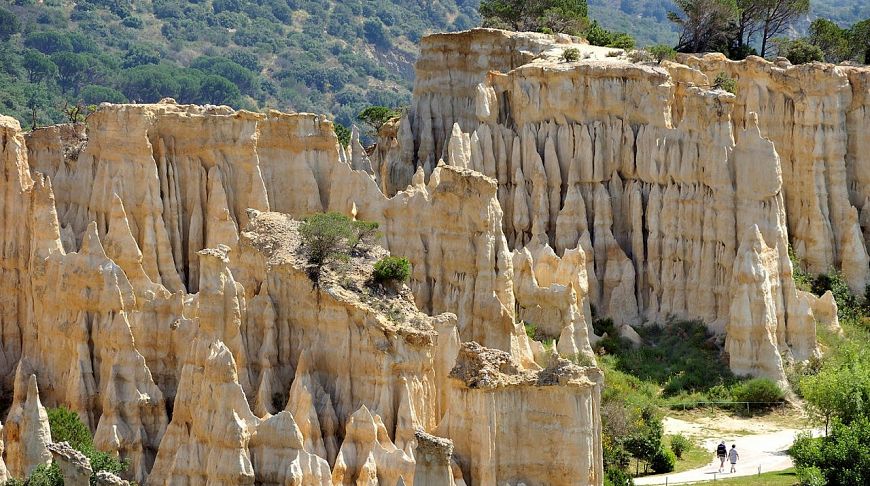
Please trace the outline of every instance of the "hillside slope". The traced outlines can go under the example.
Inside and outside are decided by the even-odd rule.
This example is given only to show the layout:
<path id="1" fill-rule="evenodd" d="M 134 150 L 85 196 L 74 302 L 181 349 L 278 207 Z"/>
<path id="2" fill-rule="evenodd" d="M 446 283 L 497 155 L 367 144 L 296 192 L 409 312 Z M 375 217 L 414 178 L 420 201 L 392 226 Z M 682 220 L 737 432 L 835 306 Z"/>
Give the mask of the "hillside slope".
<path id="1" fill-rule="evenodd" d="M 34 108 L 37 124 L 61 121 L 64 102 L 134 101 L 151 102 L 168 95 L 184 102 L 225 103 L 238 107 L 265 108 L 330 113 L 347 125 L 361 108 L 370 104 L 397 106 L 408 103 L 418 40 L 427 33 L 463 29 L 478 24 L 476 5 L 466 0 L 357 1 L 269 0 L 200 0 L 192 3 L 173 0 L 83 0 L 76 2 L 65 0 L 19 0 L 0 4 L 17 19 L 18 33 L 5 38 L 0 34 L 0 112 L 13 115 L 30 127 Z"/>

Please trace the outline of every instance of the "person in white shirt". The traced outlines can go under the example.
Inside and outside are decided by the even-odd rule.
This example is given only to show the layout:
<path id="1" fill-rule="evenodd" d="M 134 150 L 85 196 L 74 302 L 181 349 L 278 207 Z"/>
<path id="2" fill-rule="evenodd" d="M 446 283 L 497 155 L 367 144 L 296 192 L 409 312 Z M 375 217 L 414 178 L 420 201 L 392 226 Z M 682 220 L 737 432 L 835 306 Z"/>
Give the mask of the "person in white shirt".
<path id="1" fill-rule="evenodd" d="M 729 451 L 728 455 L 731 466 L 730 472 L 735 474 L 736 470 L 736 464 L 739 459 L 739 455 L 736 449 L 736 444 L 733 444 L 731 449 Z"/>

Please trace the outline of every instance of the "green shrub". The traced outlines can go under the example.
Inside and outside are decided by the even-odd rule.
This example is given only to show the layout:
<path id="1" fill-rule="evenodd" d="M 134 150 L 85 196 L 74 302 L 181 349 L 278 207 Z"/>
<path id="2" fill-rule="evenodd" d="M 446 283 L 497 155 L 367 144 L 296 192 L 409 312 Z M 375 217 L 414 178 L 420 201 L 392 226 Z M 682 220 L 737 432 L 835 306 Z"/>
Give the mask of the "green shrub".
<path id="1" fill-rule="evenodd" d="M 51 432 L 52 442 L 68 442 L 72 448 L 81 451 L 93 448 L 93 439 L 88 428 L 80 419 L 78 414 L 64 407 L 50 408 L 47 411 Z"/>
<path id="2" fill-rule="evenodd" d="M 781 53 L 785 57 L 793 64 L 797 65 L 816 61 L 823 62 L 825 57 L 824 53 L 820 47 L 809 43 L 803 40 L 798 39 L 785 44 Z"/>
<path id="3" fill-rule="evenodd" d="M 676 56 L 676 50 L 672 47 L 668 45 L 661 44 L 658 44 L 647 47 L 646 49 L 656 60 L 659 64 L 664 60 L 673 60 Z"/>
<path id="4" fill-rule="evenodd" d="M 774 382 L 767 378 L 754 378 L 738 384 L 732 388 L 733 401 L 744 402 L 763 402 L 772 404 L 783 402 L 785 397 L 783 390 Z"/>
<path id="5" fill-rule="evenodd" d="M 606 486 L 634 486 L 634 482 L 631 476 L 622 469 L 616 467 L 612 467 L 606 469 L 604 484 Z"/>
<path id="6" fill-rule="evenodd" d="M 796 472 L 800 486 L 826 486 L 826 481 L 820 469 L 816 467 L 796 467 Z"/>
<path id="7" fill-rule="evenodd" d="M 826 274 L 820 274 L 813 279 L 811 285 L 811 289 L 814 294 L 821 296 L 827 291 L 831 291 L 834 297 L 838 307 L 838 316 L 839 320 L 844 321 L 856 320 L 860 318 L 864 312 L 861 304 L 846 282 L 841 273 L 835 269 Z"/>
<path id="8" fill-rule="evenodd" d="M 123 473 L 129 466 L 127 461 L 122 462 L 107 453 L 96 449 L 88 428 L 79 418 L 76 413 L 63 407 L 47 409 L 52 442 L 67 442 L 72 447 L 86 456 L 90 461 L 93 472 L 90 483 L 96 484 L 96 472 L 105 471 L 117 474 Z M 6 482 L 4 486 L 17 486 L 21 485 L 36 486 L 64 486 L 63 476 L 56 462 L 48 466 L 42 465 L 36 468 L 26 480 L 12 479 Z"/>
<path id="9" fill-rule="evenodd" d="M 581 55 L 579 49 L 575 48 L 568 48 L 563 51 L 561 58 L 563 62 L 575 62 L 580 60 Z"/>
<path id="10" fill-rule="evenodd" d="M 692 447 L 691 441 L 681 434 L 677 434 L 670 437 L 670 448 L 671 450 L 677 458 L 682 459 L 683 453 Z"/>
<path id="11" fill-rule="evenodd" d="M 863 417 L 847 426 L 835 420 L 832 432 L 828 437 L 815 439 L 805 435 L 799 436 L 789 452 L 798 469 L 816 468 L 824 479 L 824 484 L 835 485 L 847 485 L 870 484 L 870 419 Z M 816 481 L 819 476 L 813 472 L 804 472 Z"/>
<path id="12" fill-rule="evenodd" d="M 408 259 L 403 257 L 388 256 L 381 259 L 374 265 L 373 276 L 374 280 L 379 283 L 399 283 L 407 281 L 410 277 L 410 263 Z"/>
<path id="13" fill-rule="evenodd" d="M 333 125 L 336 135 L 340 144 L 345 148 L 349 145 L 351 137 L 351 130 L 342 124 L 335 122 Z"/>
<path id="14" fill-rule="evenodd" d="M 716 77 L 713 83 L 713 88 L 726 91 L 733 94 L 736 94 L 737 86 L 736 80 L 732 78 L 725 73 L 721 71 Z"/>
<path id="15" fill-rule="evenodd" d="M 655 473 L 660 474 L 671 472 L 675 469 L 676 459 L 675 454 L 671 451 L 660 447 L 659 449 L 650 459 L 650 466 Z"/>

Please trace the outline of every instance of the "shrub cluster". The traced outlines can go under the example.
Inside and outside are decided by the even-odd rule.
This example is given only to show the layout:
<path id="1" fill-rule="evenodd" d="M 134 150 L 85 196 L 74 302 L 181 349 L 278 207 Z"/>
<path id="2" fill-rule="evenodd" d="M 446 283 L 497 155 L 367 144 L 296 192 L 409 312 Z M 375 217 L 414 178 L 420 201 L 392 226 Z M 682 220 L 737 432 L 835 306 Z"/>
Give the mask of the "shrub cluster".
<path id="1" fill-rule="evenodd" d="M 410 278 L 410 263 L 407 258 L 401 257 L 388 256 L 381 259 L 374 265 L 373 274 L 373 278 L 376 282 L 394 284 L 405 282 Z"/>
<path id="2" fill-rule="evenodd" d="M 307 261 L 312 267 L 312 277 L 315 281 L 319 278 L 322 268 L 334 261 L 348 259 L 352 254 L 360 249 L 360 245 L 370 245 L 378 235 L 377 230 L 378 226 L 377 222 L 355 221 L 344 215 L 336 212 L 315 214 L 305 217 L 299 226 L 300 248 Z"/>

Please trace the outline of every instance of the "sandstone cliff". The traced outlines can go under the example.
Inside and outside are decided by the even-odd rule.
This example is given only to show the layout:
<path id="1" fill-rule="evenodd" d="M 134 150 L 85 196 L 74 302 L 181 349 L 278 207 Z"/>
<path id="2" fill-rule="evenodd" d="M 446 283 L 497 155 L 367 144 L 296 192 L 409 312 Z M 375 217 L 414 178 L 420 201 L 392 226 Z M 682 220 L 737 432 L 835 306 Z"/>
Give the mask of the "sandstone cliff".
<path id="1" fill-rule="evenodd" d="M 486 484 L 465 478 L 460 461 L 472 461 L 470 449 L 437 455 L 417 438 L 435 432 L 455 405 L 450 376 L 463 341 L 475 340 L 503 352 L 520 367 L 539 368 L 517 313 L 512 255 L 502 231 L 496 181 L 467 169 L 446 166 L 391 199 L 379 190 L 379 178 L 358 152 L 342 152 L 328 120 L 311 115 L 237 113 L 225 108 L 182 106 L 168 100 L 158 105 L 105 105 L 83 125 L 49 127 L 23 136 L 14 120 L 2 118 L 4 173 L 0 186 L 4 199 L 2 280 L 6 302 L 0 322 L 3 385 L 16 397 L 4 424 L 5 463 L 17 478 L 54 457 L 71 482 L 87 480 L 87 462 L 51 441 L 43 407 L 67 406 L 95 433 L 95 446 L 130 461 L 128 478 L 144 484 L 413 484 L 418 474 L 422 485 L 447 476 L 455 484 Z M 330 271 L 314 286 L 299 253 L 296 217 L 330 209 L 381 223 L 382 245 L 352 259 L 349 272 Z M 556 296 L 548 308 L 571 350 L 589 350 L 585 294 L 572 291 L 585 285 L 569 270 L 584 263 L 579 252 L 557 281 L 572 293 L 543 282 Z M 384 293 L 368 283 L 374 261 L 389 252 L 412 259 L 413 279 L 396 294 Z M 555 388 L 582 401 L 585 390 L 566 383 L 528 386 L 520 399 L 532 409 L 542 408 Z M 558 423 L 597 431 L 598 409 L 590 406 Z M 586 464 L 601 464 L 596 447 L 569 448 L 573 435 L 549 440 L 583 456 Z M 447 437 L 427 441 L 458 440 L 459 428 L 444 426 Z M 522 415 L 501 418 L 506 427 L 521 427 Z M 538 464 L 548 461 L 542 450 L 525 453 Z M 532 481 L 506 469 L 502 476 Z M 590 484 L 603 480 L 595 469 Z"/>
<path id="2" fill-rule="evenodd" d="M 591 47 L 569 37 L 481 30 L 425 38 L 409 116 L 386 123 L 372 152 L 364 151 L 355 132 L 347 150 L 340 147 L 330 121 L 317 115 L 234 111 L 226 107 L 178 105 L 170 99 L 154 105 L 104 105 L 83 124 L 44 128 L 25 135 L 14 120 L 0 116 L 3 210 L 0 214 L 0 385 L 14 398 L 4 423 L 0 475 L 20 476 L 55 457 L 71 478 L 82 478 L 83 462 L 50 439 L 44 407 L 67 406 L 95 433 L 96 446 L 131 462 L 127 479 L 147 484 L 527 484 L 599 485 L 603 482 L 599 406 L 603 378 L 594 363 L 592 313 L 612 318 L 620 335 L 637 340 L 633 326 L 664 323 L 670 318 L 699 319 L 724 336 L 732 370 L 783 381 L 787 360 L 806 360 L 816 353 L 816 321 L 836 331 L 836 302 L 797 291 L 788 245 L 816 272 L 839 267 L 856 291 L 868 282 L 868 70 L 856 68 L 776 65 L 753 58 L 736 64 L 711 55 L 655 65 L 631 63 L 622 51 Z M 312 282 L 299 250 L 298 219 L 325 210 L 380 223 L 379 243 Z M 375 260 L 389 254 L 405 256 L 413 263 L 409 285 L 390 292 L 368 282 Z M 722 70 L 739 79 L 737 96 L 710 87 L 710 78 Z M 579 62 L 558 60 L 568 46 L 582 50 Z M 541 344 L 553 340 L 555 355 Z"/>
<path id="3" fill-rule="evenodd" d="M 601 50 L 563 38 L 480 29 L 462 33 L 432 36 L 423 43 L 413 104 L 407 117 L 382 130 L 379 143 L 392 149 L 375 151 L 376 161 L 393 180 L 381 183 L 385 189 L 405 187 L 408 174 L 422 168 L 425 178 L 440 163 L 473 169 L 496 179 L 507 246 L 521 254 L 544 245 L 557 256 L 570 255 L 579 248 L 586 257 L 587 295 L 590 305 L 619 324 L 662 323 L 671 318 L 704 320 L 713 331 L 728 335 L 733 369 L 784 380 L 779 356 L 802 361 L 816 352 L 813 312 L 793 286 L 789 244 L 814 273 L 840 268 L 853 290 L 861 293 L 870 279 L 864 181 L 870 159 L 862 144 L 865 138 L 868 69 L 817 65 L 794 67 L 753 58 L 733 63 L 719 56 L 681 57 L 680 62 L 632 63 L 620 50 Z M 771 292 L 745 294 L 735 261 L 744 258 L 743 243 L 752 236 L 755 227 L 773 253 L 766 264 L 750 269 L 767 273 Z M 725 332 L 751 306 L 766 306 L 774 316 L 772 323 L 746 322 L 751 339 Z M 721 71 L 739 80 L 736 95 L 713 88 L 712 79 Z M 534 292 L 528 278 L 515 278 L 518 308 L 527 315 L 522 297 Z M 767 326 L 772 326 L 772 347 L 762 353 L 749 342 L 759 342 Z M 559 60 L 562 50 L 577 47 L 582 59 L 570 63 Z M 529 259 L 518 256 L 514 267 Z"/>

